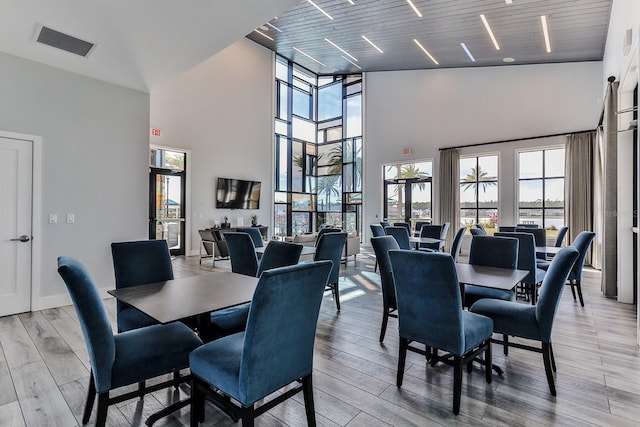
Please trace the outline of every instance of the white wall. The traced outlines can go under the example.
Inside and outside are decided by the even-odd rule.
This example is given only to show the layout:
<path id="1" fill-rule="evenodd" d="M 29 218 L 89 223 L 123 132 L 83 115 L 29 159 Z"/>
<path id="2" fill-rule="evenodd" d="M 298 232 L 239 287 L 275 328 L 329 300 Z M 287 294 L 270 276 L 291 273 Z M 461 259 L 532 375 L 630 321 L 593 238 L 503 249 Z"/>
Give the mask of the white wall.
<path id="1" fill-rule="evenodd" d="M 437 221 L 438 199 L 439 148 L 462 145 L 596 129 L 602 102 L 602 62 L 577 63 L 432 70 L 367 73 L 365 77 L 365 203 L 364 224 L 377 222 L 382 214 L 382 184 L 381 165 L 385 163 L 432 159 L 434 163 L 434 214 Z M 515 200 L 514 149 L 562 143 L 557 137 L 546 141 L 538 140 L 462 149 L 461 154 L 496 152 L 500 153 L 500 200 Z M 505 223 L 515 223 L 515 208 L 513 204 L 501 205 L 500 219 Z M 401 156 L 401 147 L 413 148 L 410 156 Z"/>
<path id="2" fill-rule="evenodd" d="M 152 143 L 165 146 L 192 149 L 193 160 L 188 170 L 191 174 L 192 191 L 190 227 L 192 239 L 191 252 L 197 251 L 200 240 L 197 230 L 212 226 L 215 220 L 222 220 L 226 215 L 234 226 L 238 217 L 242 217 L 246 226 L 250 225 L 250 215 L 257 214 L 259 224 L 270 226 L 272 214 L 272 193 L 273 89 L 274 85 L 272 52 L 246 39 L 242 39 L 190 71 L 151 94 L 151 126 L 161 129 L 161 136 L 152 139 Z M 224 177 L 262 181 L 262 191 L 259 210 L 221 210 L 215 208 L 215 190 L 217 177 Z"/>
<path id="3" fill-rule="evenodd" d="M 42 249 L 41 282 L 41 300 L 34 303 L 36 307 L 44 308 L 69 303 L 65 286 L 56 271 L 56 258 L 61 255 L 77 256 L 88 268 L 99 287 L 114 288 L 113 269 L 109 244 L 114 241 L 147 237 L 148 199 L 148 171 L 149 95 L 8 55 L 0 53 L 0 130 L 32 135 L 42 137 L 42 182 L 33 184 L 41 190 L 42 218 L 33 218 L 42 226 L 42 235 L 33 237 L 40 240 Z M 48 213 L 58 213 L 59 223 L 47 224 Z M 64 224 L 65 213 L 75 213 L 75 224 Z"/>

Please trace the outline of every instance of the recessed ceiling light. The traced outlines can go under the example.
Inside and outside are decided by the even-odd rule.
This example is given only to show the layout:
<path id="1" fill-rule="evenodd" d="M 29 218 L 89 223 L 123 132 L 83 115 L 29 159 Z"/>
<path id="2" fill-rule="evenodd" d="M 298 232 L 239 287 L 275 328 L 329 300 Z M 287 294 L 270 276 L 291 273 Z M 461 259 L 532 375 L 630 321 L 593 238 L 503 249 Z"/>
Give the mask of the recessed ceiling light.
<path id="1" fill-rule="evenodd" d="M 362 69 L 361 67 L 352 61 L 348 58 L 343 55 L 340 56 L 351 64 L 358 68 L 358 69 Z"/>
<path id="2" fill-rule="evenodd" d="M 268 23 L 265 24 L 279 32 L 282 32 L 282 30 L 275 26 L 270 23 L 266 22 Z"/>
<path id="3" fill-rule="evenodd" d="M 259 26 L 261 27 L 257 27 L 261 30 L 264 31 L 268 31 L 269 28 L 267 26 L 263 25 Z"/>
<path id="4" fill-rule="evenodd" d="M 325 64 L 318 60 L 306 53 L 296 47 L 294 47 L 294 51 L 295 50 L 308 58 L 314 61 L 322 66 L 326 66 Z"/>
<path id="5" fill-rule="evenodd" d="M 439 65 L 438 61 L 430 54 L 427 50 L 417 39 L 412 39 L 428 57 L 433 61 L 435 65 Z"/>
<path id="6" fill-rule="evenodd" d="M 411 0 L 407 0 L 407 2 L 418 16 L 420 17 L 424 16 L 422 14 L 417 8 Z"/>
<path id="7" fill-rule="evenodd" d="M 376 45 L 370 40 L 365 36 L 363 34 L 361 37 L 366 41 L 373 47 L 381 53 L 383 53 L 383 51 Z"/>
<path id="8" fill-rule="evenodd" d="M 510 4 L 512 4 L 512 0 L 505 0 L 505 3 L 509 5 Z"/>
<path id="9" fill-rule="evenodd" d="M 484 14 L 481 14 L 480 16 L 483 23 L 494 45 L 496 49 L 496 50 L 500 50 L 500 47 L 489 24 Z"/>
<path id="10" fill-rule="evenodd" d="M 511 63 L 515 62 L 515 59 L 511 57 L 505 57 L 504 59 L 503 57 L 503 62 L 507 63 Z"/>
<path id="11" fill-rule="evenodd" d="M 333 20 L 333 17 L 330 15 L 319 6 L 311 0 L 307 0 L 307 2 L 311 4 L 313 6 L 330 19 Z"/>
<path id="12" fill-rule="evenodd" d="M 274 41 L 274 39 L 268 35 L 264 33 L 257 29 L 256 28 L 255 32 L 268 39 L 269 40 Z"/>
<path id="13" fill-rule="evenodd" d="M 345 50 L 327 38 L 325 38 L 325 42 L 326 41 L 340 51 L 346 55 L 353 60 L 357 62 L 359 60 Z"/>
<path id="14" fill-rule="evenodd" d="M 546 50 L 547 53 L 551 53 L 551 50 L 550 41 L 547 23 L 546 16 L 542 14 L 541 19 L 542 27 L 544 35 Z"/>
<path id="15" fill-rule="evenodd" d="M 474 57 L 471 53 L 464 42 L 460 43 L 460 44 L 471 61 L 475 62 L 475 58 Z"/>

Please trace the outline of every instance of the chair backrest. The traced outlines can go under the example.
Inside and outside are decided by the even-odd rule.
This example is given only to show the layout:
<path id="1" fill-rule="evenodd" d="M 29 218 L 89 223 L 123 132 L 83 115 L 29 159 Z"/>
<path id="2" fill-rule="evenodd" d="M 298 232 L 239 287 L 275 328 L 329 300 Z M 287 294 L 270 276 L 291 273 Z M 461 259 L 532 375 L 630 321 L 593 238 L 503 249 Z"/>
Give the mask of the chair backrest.
<path id="1" fill-rule="evenodd" d="M 550 342 L 553 322 L 559 304 L 559 300 L 572 267 L 576 263 L 579 256 L 579 251 L 573 246 L 565 247 L 555 255 L 546 273 L 539 291 L 539 297 L 537 301 L 535 312 L 542 342 Z"/>
<path id="2" fill-rule="evenodd" d="M 277 241 L 271 241 L 264 250 L 264 253 L 260 261 L 257 275 L 260 276 L 264 271 L 276 268 L 298 264 L 303 246 L 299 244 Z"/>
<path id="3" fill-rule="evenodd" d="M 514 269 L 517 267 L 518 253 L 519 244 L 518 239 L 507 237 L 481 236 L 474 236 L 471 242 L 469 257 L 469 264 Z"/>
<path id="4" fill-rule="evenodd" d="M 228 248 L 232 270 L 232 272 L 246 275 L 256 277 L 258 270 L 258 261 L 253 241 L 248 233 L 230 232 L 224 232 L 224 237 Z"/>
<path id="5" fill-rule="evenodd" d="M 570 227 L 564 226 L 559 230 L 554 246 L 557 247 L 561 247 L 564 239 Z"/>
<path id="6" fill-rule="evenodd" d="M 547 246 L 546 235 L 546 231 L 544 228 L 520 227 L 516 227 L 515 232 L 522 232 L 529 233 L 533 234 L 536 247 L 542 247 Z"/>
<path id="7" fill-rule="evenodd" d="M 259 228 L 255 227 L 243 227 L 239 228 L 236 228 L 235 231 L 238 232 L 244 232 L 249 234 L 256 248 L 265 246 L 264 245 L 264 243 L 262 235 Z"/>
<path id="8" fill-rule="evenodd" d="M 383 297 L 383 301 L 385 306 L 393 309 L 397 308 L 393 274 L 389 257 L 389 251 L 395 249 L 400 249 L 394 237 L 390 236 L 380 236 L 371 238 L 371 243 L 378 263 L 380 274 Z"/>
<path id="9" fill-rule="evenodd" d="M 442 225 L 441 233 L 440 237 L 442 240 L 446 240 L 449 228 L 450 228 L 450 223 L 448 222 L 444 222 Z"/>
<path id="10" fill-rule="evenodd" d="M 116 288 L 123 288 L 133 286 L 170 280 L 174 279 L 171 257 L 166 240 L 144 240 L 141 241 L 115 242 L 111 244 L 111 248 L 114 267 L 115 281 Z M 117 313 L 128 306 L 117 300 Z"/>
<path id="11" fill-rule="evenodd" d="M 421 342 L 458 355 L 464 353 L 465 343 L 462 321 L 462 303 L 457 275 L 452 257 L 446 253 L 398 250 L 390 250 L 389 255 L 394 274 L 398 309 L 399 333 L 401 337 Z"/>
<path id="12" fill-rule="evenodd" d="M 313 353 L 317 322 L 322 298 L 331 268 L 331 262 L 323 261 L 279 268 L 266 271 L 261 275 L 251 303 L 245 334 L 239 374 L 239 392 L 243 405 L 248 405 L 293 381 L 310 374 L 313 366 Z"/>
<path id="13" fill-rule="evenodd" d="M 586 255 L 591 244 L 591 243 L 595 237 L 595 233 L 590 231 L 582 231 L 577 235 L 572 244 L 579 252 L 579 256 L 572 268 L 568 278 L 572 280 L 581 280 L 582 272 Z"/>
<path id="14" fill-rule="evenodd" d="M 415 224 L 415 230 L 416 232 L 420 232 L 423 225 L 430 225 L 431 223 L 431 221 L 417 221 Z"/>
<path id="15" fill-rule="evenodd" d="M 383 228 L 386 227 L 391 226 L 391 225 L 388 220 L 384 220 L 380 221 L 380 223 Z"/>
<path id="16" fill-rule="evenodd" d="M 518 247 L 518 255 L 517 268 L 521 270 L 526 270 L 530 272 L 522 281 L 523 283 L 532 284 L 536 284 L 536 253 L 534 236 L 530 233 L 508 232 L 498 232 L 493 235 L 499 237 L 510 237 L 518 239 L 519 242 Z"/>
<path id="17" fill-rule="evenodd" d="M 385 234 L 384 228 L 379 224 L 370 224 L 370 228 L 372 232 L 372 236 L 375 237 L 384 236 Z"/>
<path id="18" fill-rule="evenodd" d="M 521 224 L 516 224 L 516 227 L 523 228 L 531 228 L 536 229 L 534 228 L 539 228 L 539 225 L 537 224 L 531 224 L 519 223 Z"/>
<path id="19" fill-rule="evenodd" d="M 385 231 L 386 235 L 390 235 L 394 237 L 398 244 L 401 249 L 411 249 L 411 244 L 409 238 L 410 238 L 409 233 L 405 227 L 389 226 L 390 227 L 385 227 Z"/>
<path id="20" fill-rule="evenodd" d="M 316 247 L 318 243 L 323 234 L 328 233 L 337 233 L 342 232 L 342 230 L 338 228 L 328 227 L 323 227 L 319 229 L 316 238 L 315 243 Z"/>
<path id="21" fill-rule="evenodd" d="M 69 257 L 58 257 L 58 272 L 64 281 L 73 302 L 81 327 L 86 344 L 97 392 L 101 393 L 111 389 L 111 373 L 115 358 L 116 350 L 115 341 L 108 314 L 97 288 L 93 280 L 84 266 L 78 261 Z"/>
<path id="22" fill-rule="evenodd" d="M 327 260 L 332 261 L 333 265 L 329 278 L 328 284 L 334 284 L 338 282 L 342 255 L 347 239 L 347 232 L 340 232 L 338 233 L 324 233 L 319 239 L 314 256 L 314 261 Z"/>
<path id="23" fill-rule="evenodd" d="M 411 227 L 409 223 L 403 222 L 395 222 L 394 221 L 393 226 L 405 227 L 409 233 L 410 235 L 411 233 Z"/>
<path id="24" fill-rule="evenodd" d="M 498 231 L 501 232 L 515 232 L 516 227 L 514 226 L 498 226 Z"/>
<path id="25" fill-rule="evenodd" d="M 477 228 L 470 228 L 469 230 L 471 235 L 474 236 L 485 236 L 487 235 L 485 231 L 481 229 Z"/>
<path id="26" fill-rule="evenodd" d="M 458 262 L 459 256 L 461 249 L 463 241 L 465 230 L 466 232 L 466 227 L 460 227 L 456 233 L 452 242 L 450 250 L 450 254 L 454 260 L 454 262 Z"/>
<path id="27" fill-rule="evenodd" d="M 474 226 L 479 229 L 483 231 L 485 236 L 486 235 L 487 235 L 485 227 L 482 224 L 478 223 Z"/>
<path id="28" fill-rule="evenodd" d="M 443 239 L 443 231 L 444 225 L 422 225 L 420 233 L 420 237 L 425 237 L 439 239 Z M 439 242 L 437 243 L 421 243 L 420 248 L 424 249 L 424 248 L 428 249 L 437 250 L 444 246 L 444 242 Z"/>

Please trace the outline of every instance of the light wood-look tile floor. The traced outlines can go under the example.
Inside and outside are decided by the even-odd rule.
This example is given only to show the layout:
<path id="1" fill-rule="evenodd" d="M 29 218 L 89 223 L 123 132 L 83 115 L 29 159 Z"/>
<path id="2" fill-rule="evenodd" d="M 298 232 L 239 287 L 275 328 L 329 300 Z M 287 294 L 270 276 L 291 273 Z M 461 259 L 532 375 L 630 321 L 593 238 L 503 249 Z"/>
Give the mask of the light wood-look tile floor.
<path id="1" fill-rule="evenodd" d="M 452 368 L 442 365 L 430 368 L 418 354 L 408 354 L 403 387 L 399 390 L 395 384 L 397 360 L 397 320 L 391 318 L 384 344 L 378 342 L 382 305 L 378 275 L 373 272 L 374 257 L 366 251 L 354 262 L 351 257 L 341 282 L 342 310 L 338 314 L 329 293 L 325 296 L 318 325 L 313 377 L 317 420 L 319 426 L 344 426 L 511 425 L 566 425 L 637 426 L 640 422 L 640 351 L 636 344 L 636 307 L 602 297 L 600 293 L 600 273 L 585 271 L 584 288 L 586 305 L 583 309 L 573 299 L 568 288 L 564 292 L 555 323 L 553 339 L 557 366 L 557 398 L 549 394 L 541 354 L 510 348 L 509 357 L 502 356 L 502 348 L 494 345 L 494 362 L 506 370 L 503 376 L 494 375 L 492 384 L 486 384 L 483 373 L 477 368 L 472 374 L 464 373 L 460 415 L 456 416 L 451 412 L 453 383 Z M 79 424 L 88 383 L 89 365 L 83 337 L 72 305 L 0 318 L 0 426 L 73 426 Z M 143 425 L 146 417 L 168 403 L 189 393 L 186 386 L 178 390 L 165 390 L 109 408 L 108 424 L 115 426 Z M 297 396 L 258 418 L 257 426 L 305 425 L 302 396 Z M 174 260 L 176 277 L 210 272 L 210 264 L 199 266 L 197 257 L 179 257 Z M 169 426 L 188 425 L 189 407 L 159 421 L 156 425 Z M 214 408 L 208 407 L 205 425 L 233 426 L 232 421 Z M 113 298 L 106 302 L 110 314 L 116 310 Z M 225 262 L 218 262 L 219 268 L 225 268 Z"/>

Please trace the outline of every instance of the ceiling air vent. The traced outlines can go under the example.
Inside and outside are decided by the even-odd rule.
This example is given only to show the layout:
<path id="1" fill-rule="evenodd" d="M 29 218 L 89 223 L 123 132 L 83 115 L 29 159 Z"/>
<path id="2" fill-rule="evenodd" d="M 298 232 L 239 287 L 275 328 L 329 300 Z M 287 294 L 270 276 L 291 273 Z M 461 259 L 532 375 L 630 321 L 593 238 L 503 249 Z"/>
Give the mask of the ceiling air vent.
<path id="1" fill-rule="evenodd" d="M 60 32 L 44 26 L 39 26 L 39 31 L 37 31 L 35 40 L 39 42 L 83 57 L 87 57 L 94 47 L 94 44 Z"/>

